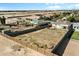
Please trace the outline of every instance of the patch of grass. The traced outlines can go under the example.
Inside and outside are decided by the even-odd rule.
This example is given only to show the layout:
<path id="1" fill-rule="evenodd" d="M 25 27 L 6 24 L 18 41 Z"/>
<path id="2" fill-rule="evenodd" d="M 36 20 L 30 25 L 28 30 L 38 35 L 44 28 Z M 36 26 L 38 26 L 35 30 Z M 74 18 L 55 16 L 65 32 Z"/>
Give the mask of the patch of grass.
<path id="1" fill-rule="evenodd" d="M 74 32 L 72 36 L 72 39 L 79 40 L 79 32 Z"/>

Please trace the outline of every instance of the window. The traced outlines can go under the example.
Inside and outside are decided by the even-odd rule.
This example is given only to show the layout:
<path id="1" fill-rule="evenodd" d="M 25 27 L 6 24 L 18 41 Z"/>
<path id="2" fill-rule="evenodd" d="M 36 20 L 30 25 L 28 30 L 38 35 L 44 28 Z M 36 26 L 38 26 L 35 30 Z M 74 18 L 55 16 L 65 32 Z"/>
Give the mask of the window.
<path id="1" fill-rule="evenodd" d="M 73 27 L 76 28 L 76 26 Z"/>

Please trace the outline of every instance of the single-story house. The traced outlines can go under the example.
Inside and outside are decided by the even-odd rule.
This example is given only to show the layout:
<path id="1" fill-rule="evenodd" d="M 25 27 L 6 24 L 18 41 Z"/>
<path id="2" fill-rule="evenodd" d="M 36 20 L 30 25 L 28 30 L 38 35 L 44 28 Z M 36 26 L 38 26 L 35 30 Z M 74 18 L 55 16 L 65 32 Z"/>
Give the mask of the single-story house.
<path id="1" fill-rule="evenodd" d="M 30 22 L 35 25 L 45 22 L 42 20 L 34 19 Z"/>
<path id="2" fill-rule="evenodd" d="M 52 22 L 52 28 L 63 29 L 68 29 L 69 25 L 69 23 L 57 22 Z"/>
<path id="3" fill-rule="evenodd" d="M 18 18 L 7 18 L 6 20 L 6 24 L 9 24 L 14 23 L 18 21 Z"/>
<path id="4" fill-rule="evenodd" d="M 73 29 L 75 29 L 75 31 L 79 31 L 79 22 L 75 23 L 71 23 L 73 24 Z"/>

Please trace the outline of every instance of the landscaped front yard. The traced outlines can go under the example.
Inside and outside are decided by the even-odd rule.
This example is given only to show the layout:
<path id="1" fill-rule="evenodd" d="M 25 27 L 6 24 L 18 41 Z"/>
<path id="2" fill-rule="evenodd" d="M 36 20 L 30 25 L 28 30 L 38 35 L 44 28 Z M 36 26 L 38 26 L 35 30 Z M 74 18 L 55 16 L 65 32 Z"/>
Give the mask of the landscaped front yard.
<path id="1" fill-rule="evenodd" d="M 72 40 L 73 39 L 79 40 L 79 32 L 74 32 L 72 36 Z"/>

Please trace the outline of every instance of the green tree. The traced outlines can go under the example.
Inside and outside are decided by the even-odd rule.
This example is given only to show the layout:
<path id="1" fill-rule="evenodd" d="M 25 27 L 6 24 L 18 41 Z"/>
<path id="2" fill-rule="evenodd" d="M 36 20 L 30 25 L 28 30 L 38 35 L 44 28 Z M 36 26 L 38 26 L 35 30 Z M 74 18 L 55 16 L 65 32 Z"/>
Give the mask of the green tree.
<path id="1" fill-rule="evenodd" d="M 57 18 L 60 19 L 61 19 L 65 16 L 61 15 Z"/>
<path id="2" fill-rule="evenodd" d="M 51 18 L 49 17 L 44 16 L 44 20 L 51 20 Z"/>
<path id="3" fill-rule="evenodd" d="M 5 25 L 6 18 L 3 16 L 2 19 L 3 23 L 1 24 Z"/>
<path id="4" fill-rule="evenodd" d="M 40 15 L 39 20 L 44 19 L 44 18 L 45 17 L 41 16 Z"/>
<path id="5" fill-rule="evenodd" d="M 76 21 L 77 22 L 79 22 L 79 16 L 75 17 Z"/>
<path id="6" fill-rule="evenodd" d="M 71 22 L 75 22 L 76 21 L 75 18 L 70 16 L 70 17 L 67 18 L 67 20 Z"/>
<path id="7" fill-rule="evenodd" d="M 70 14 L 70 12 L 63 12 L 63 16 L 71 15 Z"/>
<path id="8" fill-rule="evenodd" d="M 53 18 L 57 18 L 61 15 L 60 14 L 54 13 L 53 16 Z"/>
<path id="9" fill-rule="evenodd" d="M 6 19 L 3 15 L 1 18 L 0 16 L 0 20 L 1 24 L 5 25 L 5 21 Z"/>
<path id="10" fill-rule="evenodd" d="M 2 23 L 2 18 L 0 16 L 0 23 Z"/>

